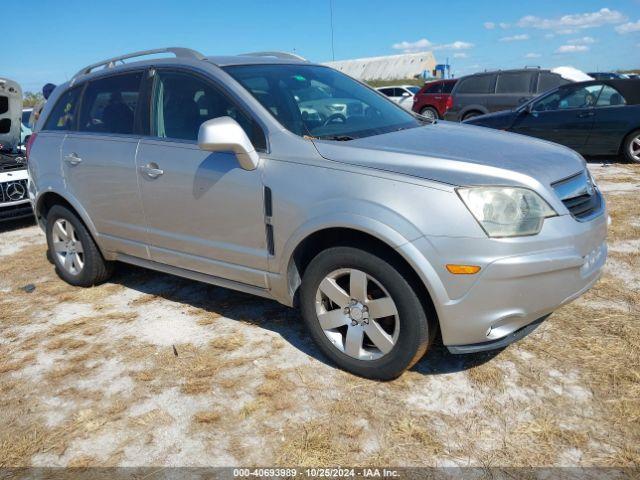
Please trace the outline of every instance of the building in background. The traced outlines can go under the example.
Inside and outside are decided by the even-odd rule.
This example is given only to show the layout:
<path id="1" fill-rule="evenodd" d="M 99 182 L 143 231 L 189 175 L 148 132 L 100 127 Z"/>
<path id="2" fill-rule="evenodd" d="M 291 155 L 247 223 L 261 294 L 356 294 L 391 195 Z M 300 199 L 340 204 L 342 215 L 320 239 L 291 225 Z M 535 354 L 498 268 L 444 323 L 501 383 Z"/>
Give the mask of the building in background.
<path id="1" fill-rule="evenodd" d="M 404 79 L 420 77 L 425 78 L 431 77 L 436 64 L 435 58 L 432 52 L 420 52 L 414 53 L 346 60 L 326 62 L 325 65 L 329 66 L 355 78 L 363 81 Z"/>

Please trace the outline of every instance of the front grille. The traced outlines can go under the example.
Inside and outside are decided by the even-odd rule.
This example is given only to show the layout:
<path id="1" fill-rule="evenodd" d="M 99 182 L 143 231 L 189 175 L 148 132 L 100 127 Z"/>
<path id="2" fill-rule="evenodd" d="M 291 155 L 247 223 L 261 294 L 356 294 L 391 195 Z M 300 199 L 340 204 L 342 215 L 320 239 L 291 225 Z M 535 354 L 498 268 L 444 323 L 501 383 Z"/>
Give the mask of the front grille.
<path id="1" fill-rule="evenodd" d="M 27 179 L 18 179 L 0 183 L 0 201 L 3 203 L 23 201 L 28 199 Z"/>
<path id="2" fill-rule="evenodd" d="M 598 189 L 592 181 L 590 176 L 586 170 L 575 175 L 555 183 L 552 186 L 558 196 L 574 218 L 580 221 L 585 221 L 600 213 L 602 206 L 602 196 Z"/>

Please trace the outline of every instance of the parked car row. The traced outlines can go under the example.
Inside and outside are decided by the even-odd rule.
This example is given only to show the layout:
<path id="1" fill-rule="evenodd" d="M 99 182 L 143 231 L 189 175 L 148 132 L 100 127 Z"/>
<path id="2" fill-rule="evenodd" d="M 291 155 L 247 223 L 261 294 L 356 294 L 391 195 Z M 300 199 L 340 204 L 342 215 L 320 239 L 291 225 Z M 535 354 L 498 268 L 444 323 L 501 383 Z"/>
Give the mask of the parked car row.
<path id="1" fill-rule="evenodd" d="M 627 161 L 640 163 L 640 80 L 601 80 L 564 85 L 539 96 L 515 109 L 481 116 L 466 120 L 465 123 L 514 132 L 555 142 L 569 147 L 584 155 L 622 155 Z"/>

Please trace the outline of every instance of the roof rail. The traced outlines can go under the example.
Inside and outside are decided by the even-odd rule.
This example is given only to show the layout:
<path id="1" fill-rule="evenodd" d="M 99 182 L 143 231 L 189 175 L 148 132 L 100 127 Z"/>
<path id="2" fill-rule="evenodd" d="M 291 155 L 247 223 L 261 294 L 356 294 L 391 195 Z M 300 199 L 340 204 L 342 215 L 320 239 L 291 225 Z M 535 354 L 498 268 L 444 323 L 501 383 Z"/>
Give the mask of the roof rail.
<path id="1" fill-rule="evenodd" d="M 252 52 L 248 53 L 240 54 L 240 56 L 267 57 L 271 57 L 280 59 L 284 59 L 297 60 L 307 62 L 308 60 L 298 55 L 290 53 L 285 52 L 273 51 L 266 51 L 262 52 Z"/>
<path id="2" fill-rule="evenodd" d="M 113 68 L 117 62 L 122 62 L 126 59 L 162 53 L 173 53 L 178 58 L 190 58 L 200 60 L 204 59 L 205 56 L 194 50 L 186 48 L 176 47 L 169 47 L 135 52 L 111 58 L 86 66 L 75 74 L 73 78 L 83 75 L 89 74 L 93 70 L 100 67 L 109 68 Z"/>

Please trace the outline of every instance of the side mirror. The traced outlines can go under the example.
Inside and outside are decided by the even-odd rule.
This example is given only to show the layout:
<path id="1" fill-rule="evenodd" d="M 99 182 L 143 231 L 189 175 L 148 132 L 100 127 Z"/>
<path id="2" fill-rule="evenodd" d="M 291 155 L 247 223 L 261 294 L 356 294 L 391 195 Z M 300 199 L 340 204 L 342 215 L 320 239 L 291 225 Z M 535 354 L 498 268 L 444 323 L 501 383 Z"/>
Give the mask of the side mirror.
<path id="1" fill-rule="evenodd" d="M 412 95 L 407 92 L 403 92 L 402 95 L 402 97 L 407 98 L 411 96 Z"/>
<path id="2" fill-rule="evenodd" d="M 239 124 L 231 117 L 226 116 L 208 120 L 201 125 L 198 134 L 198 145 L 201 150 L 214 152 L 229 151 L 234 152 L 241 167 L 246 170 L 252 170 L 256 169 L 259 161 L 259 156 L 247 135 Z"/>

